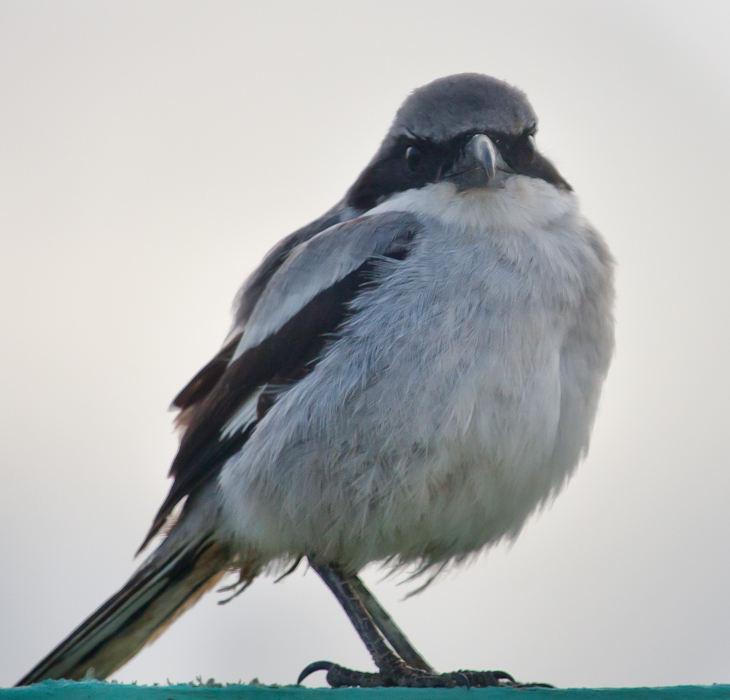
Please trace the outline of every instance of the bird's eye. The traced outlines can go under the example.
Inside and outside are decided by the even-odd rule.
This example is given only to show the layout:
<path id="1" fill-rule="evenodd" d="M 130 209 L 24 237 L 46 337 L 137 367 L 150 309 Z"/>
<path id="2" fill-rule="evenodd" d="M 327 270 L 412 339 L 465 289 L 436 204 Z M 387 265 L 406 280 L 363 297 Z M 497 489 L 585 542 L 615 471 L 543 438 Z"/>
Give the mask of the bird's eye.
<path id="1" fill-rule="evenodd" d="M 410 170 L 415 172 L 421 165 L 423 161 L 423 154 L 416 146 L 411 146 L 406 149 L 405 155 L 406 161 Z"/>

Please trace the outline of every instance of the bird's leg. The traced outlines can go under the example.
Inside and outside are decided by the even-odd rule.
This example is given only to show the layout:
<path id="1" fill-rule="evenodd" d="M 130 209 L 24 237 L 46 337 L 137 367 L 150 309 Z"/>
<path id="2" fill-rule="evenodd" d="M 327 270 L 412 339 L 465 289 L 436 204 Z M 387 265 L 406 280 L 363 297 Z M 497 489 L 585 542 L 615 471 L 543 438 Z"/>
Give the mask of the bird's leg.
<path id="1" fill-rule="evenodd" d="M 370 653 L 380 673 L 369 673 L 351 670 L 330 662 L 315 662 L 304 669 L 298 678 L 299 683 L 310 674 L 319 670 L 327 670 L 327 682 L 333 687 L 352 686 L 366 687 L 387 686 L 420 687 L 488 686 L 517 685 L 512 677 L 501 671 L 487 672 L 461 671 L 448 674 L 438 674 L 432 671 L 410 666 L 389 647 L 370 613 L 358 594 L 357 585 L 353 586 L 352 579 L 343 574 L 336 565 L 309 557 L 310 564 L 337 598 Z M 389 620 L 378 604 L 375 615 L 381 617 L 380 611 Z M 398 645 L 405 636 L 398 629 Z M 421 662 L 426 663 L 417 655 Z"/>
<path id="2" fill-rule="evenodd" d="M 412 645 L 406 636 L 379 603 L 371 592 L 357 576 L 348 577 L 348 581 L 363 604 L 377 627 L 403 661 L 410 667 L 433 673 L 433 669 L 424 659 Z"/>
<path id="3" fill-rule="evenodd" d="M 347 614 L 378 668 L 393 667 L 405 664 L 390 648 L 376 626 L 373 620 L 348 579 L 333 565 L 319 561 L 313 557 L 309 557 L 310 566 L 314 569 L 333 593 Z M 369 673 L 351 670 L 332 663 L 323 661 L 310 664 L 299 675 L 298 684 L 314 671 L 327 670 L 327 682 L 333 687 L 347 686 L 374 687 L 385 685 L 381 673 Z"/>

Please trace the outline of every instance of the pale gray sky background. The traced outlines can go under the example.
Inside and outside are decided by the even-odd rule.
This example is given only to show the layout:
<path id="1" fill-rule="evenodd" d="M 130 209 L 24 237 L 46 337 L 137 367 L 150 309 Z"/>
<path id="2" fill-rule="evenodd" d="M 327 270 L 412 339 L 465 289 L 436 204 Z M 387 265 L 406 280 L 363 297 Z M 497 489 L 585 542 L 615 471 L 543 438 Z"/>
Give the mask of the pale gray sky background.
<path id="1" fill-rule="evenodd" d="M 0 685 L 11 684 L 122 584 L 137 564 L 131 559 L 168 487 L 166 472 L 177 445 L 166 408 L 177 391 L 217 349 L 227 330 L 231 299 L 243 279 L 276 240 L 320 214 L 340 197 L 374 152 L 399 103 L 415 87 L 452 72 L 475 71 L 496 75 L 525 89 L 542 120 L 538 142 L 580 194 L 586 214 L 603 231 L 618 259 L 618 349 L 602 402 L 590 455 L 561 498 L 529 525 L 513 548 L 503 547 L 403 603 L 405 589 L 371 571 L 366 577 L 419 649 L 439 668 L 504 668 L 524 680 L 546 680 L 565 687 L 730 682 L 730 234 L 729 230 L 730 2 L 332 2 L 250 3 L 215 0 L 153 2 L 0 0 Z M 308 662 L 323 658 L 370 669 L 368 655 L 333 598 L 313 574 L 297 573 L 278 585 L 263 579 L 227 607 L 210 595 L 115 676 L 145 682 L 207 678 L 289 683 Z"/>

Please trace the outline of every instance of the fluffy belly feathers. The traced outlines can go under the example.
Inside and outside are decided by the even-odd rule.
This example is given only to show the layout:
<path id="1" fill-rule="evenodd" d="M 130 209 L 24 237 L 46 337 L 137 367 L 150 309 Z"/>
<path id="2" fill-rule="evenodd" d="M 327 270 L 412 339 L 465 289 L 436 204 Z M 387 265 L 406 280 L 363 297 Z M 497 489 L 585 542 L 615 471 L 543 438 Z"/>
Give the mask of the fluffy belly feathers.
<path id="1" fill-rule="evenodd" d="M 565 360 L 566 336 L 580 305 L 580 289 L 566 289 L 564 270 L 557 280 L 536 257 L 535 241 L 524 241 L 528 263 L 503 256 L 490 238 L 463 231 L 464 240 L 455 240 L 453 231 L 433 229 L 432 235 L 404 262 L 383 263 L 379 281 L 359 299 L 355 315 L 311 374 L 283 393 L 239 454 L 228 462 L 220 477 L 226 523 L 232 538 L 242 550 L 251 549 L 265 559 L 313 552 L 358 568 L 373 560 L 392 558 L 395 564 L 413 561 L 432 563 L 463 557 L 518 531 L 531 511 L 563 483 L 584 449 L 595 409 L 585 391 L 591 390 L 572 377 L 572 363 Z M 562 415 L 570 415 L 569 436 L 560 435 Z M 575 287 L 584 283 L 574 275 Z"/>

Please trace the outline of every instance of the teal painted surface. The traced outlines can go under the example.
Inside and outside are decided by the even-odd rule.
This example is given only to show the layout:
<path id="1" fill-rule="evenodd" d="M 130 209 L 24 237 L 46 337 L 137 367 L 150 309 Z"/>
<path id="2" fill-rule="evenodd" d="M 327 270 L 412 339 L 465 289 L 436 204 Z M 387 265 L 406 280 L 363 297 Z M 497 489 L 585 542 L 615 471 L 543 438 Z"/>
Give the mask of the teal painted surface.
<path id="1" fill-rule="evenodd" d="M 22 688 L 0 689 L 0 700 L 306 700 L 460 700 L 571 700 L 730 700 L 730 685 L 696 686 L 684 686 L 657 688 L 559 689 L 539 689 L 519 690 L 504 688 L 470 689 L 409 689 L 403 688 L 349 689 L 308 688 L 293 686 L 274 687 L 251 685 L 210 686 L 202 685 L 177 685 L 143 686 L 98 682 L 45 681 L 39 684 Z"/>

